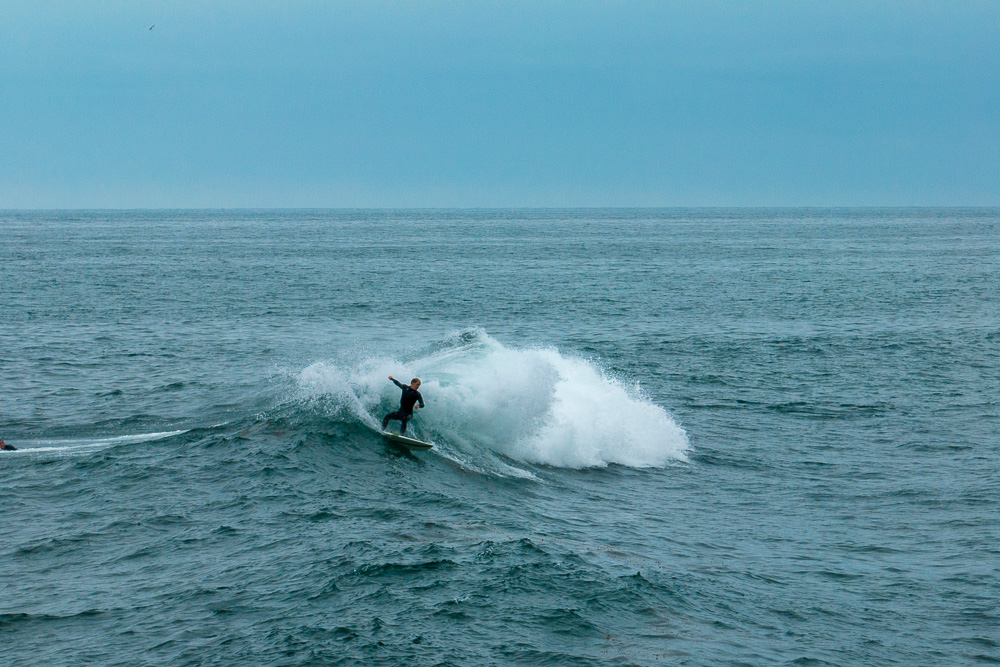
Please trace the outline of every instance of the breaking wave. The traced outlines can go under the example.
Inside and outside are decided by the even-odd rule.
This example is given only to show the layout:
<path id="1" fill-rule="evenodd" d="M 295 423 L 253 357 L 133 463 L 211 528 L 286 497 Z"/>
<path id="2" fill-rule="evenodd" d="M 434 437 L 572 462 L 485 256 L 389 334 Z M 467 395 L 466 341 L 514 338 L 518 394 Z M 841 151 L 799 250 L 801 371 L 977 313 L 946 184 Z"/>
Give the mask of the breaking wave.
<path id="1" fill-rule="evenodd" d="M 637 385 L 629 385 L 609 375 L 593 362 L 559 353 L 555 348 L 517 348 L 505 346 L 479 329 L 462 333 L 409 360 L 373 355 L 351 364 L 317 362 L 298 373 L 298 384 L 308 398 L 329 398 L 334 415 L 346 420 L 359 420 L 372 428 L 378 428 L 378 417 L 396 407 L 400 391 L 386 380 L 389 374 L 404 382 L 420 376 L 427 409 L 418 411 L 407 432 L 435 443 L 442 453 L 467 459 L 491 453 L 520 462 L 573 468 L 598 467 L 613 464 L 635 467 L 661 467 L 672 461 L 684 460 L 689 446 L 686 434 L 663 408 L 644 398 Z"/>

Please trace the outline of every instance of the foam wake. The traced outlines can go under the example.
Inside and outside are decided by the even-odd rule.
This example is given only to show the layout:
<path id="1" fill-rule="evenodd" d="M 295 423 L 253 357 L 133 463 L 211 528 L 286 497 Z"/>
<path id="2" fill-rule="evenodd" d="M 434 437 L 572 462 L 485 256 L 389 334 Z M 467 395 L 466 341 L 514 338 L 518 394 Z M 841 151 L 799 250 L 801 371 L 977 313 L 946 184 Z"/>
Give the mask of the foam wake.
<path id="1" fill-rule="evenodd" d="M 36 454 L 65 454 L 84 453 L 90 450 L 101 449 L 118 445 L 143 443 L 172 437 L 187 432 L 186 430 L 176 430 L 172 431 L 97 438 L 87 438 L 32 440 L 18 441 L 19 450 L 12 452 L 6 452 L 5 454 L 31 455 Z"/>
<path id="2" fill-rule="evenodd" d="M 454 449 L 451 453 L 474 457 L 489 452 L 528 463 L 580 468 L 618 464 L 635 467 L 663 466 L 672 460 L 684 460 L 688 444 L 685 433 L 663 409 L 643 397 L 637 386 L 629 386 L 614 378 L 589 361 L 565 355 L 552 348 L 511 348 L 477 330 L 464 332 L 409 361 L 373 356 L 348 366 L 330 362 L 315 363 L 298 374 L 299 385 L 308 396 L 332 398 L 335 413 L 377 427 L 376 417 L 396 407 L 400 392 L 385 379 L 391 374 L 403 381 L 420 376 L 427 409 L 419 411 L 411 427 L 417 435 Z"/>

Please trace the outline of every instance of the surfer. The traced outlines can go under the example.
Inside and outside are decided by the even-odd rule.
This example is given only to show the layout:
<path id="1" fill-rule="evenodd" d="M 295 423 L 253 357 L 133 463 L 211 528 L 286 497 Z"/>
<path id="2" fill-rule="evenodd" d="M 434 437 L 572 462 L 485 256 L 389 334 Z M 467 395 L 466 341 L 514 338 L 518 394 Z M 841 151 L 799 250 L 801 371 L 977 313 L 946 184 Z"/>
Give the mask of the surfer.
<path id="1" fill-rule="evenodd" d="M 0 451 L 16 451 L 16 448 L 4 442 L 3 439 L 0 439 Z"/>
<path id="2" fill-rule="evenodd" d="M 397 420 L 401 422 L 400 435 L 404 435 L 406 431 L 408 421 L 413 418 L 413 411 L 414 407 L 424 408 L 425 405 L 421 395 L 417 390 L 422 382 L 417 378 L 412 379 L 409 386 L 404 385 L 390 376 L 387 378 L 402 390 L 399 410 L 388 414 L 382 419 L 382 430 L 385 431 L 390 420 Z"/>

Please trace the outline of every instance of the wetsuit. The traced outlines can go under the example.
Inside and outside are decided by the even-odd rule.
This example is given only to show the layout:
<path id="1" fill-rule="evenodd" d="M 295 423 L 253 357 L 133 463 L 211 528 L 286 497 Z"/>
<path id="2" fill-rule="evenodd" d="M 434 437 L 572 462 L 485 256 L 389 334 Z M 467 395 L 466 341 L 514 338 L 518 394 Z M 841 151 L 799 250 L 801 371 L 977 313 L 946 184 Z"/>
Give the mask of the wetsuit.
<path id="1" fill-rule="evenodd" d="M 401 421 L 400 435 L 404 435 L 406 430 L 408 421 L 413 418 L 413 405 L 418 402 L 421 408 L 425 407 L 421 394 L 416 390 L 393 379 L 393 383 L 402 390 L 400 402 L 400 408 L 396 411 L 385 416 L 382 422 L 382 430 L 385 431 L 390 420 L 396 420 Z"/>

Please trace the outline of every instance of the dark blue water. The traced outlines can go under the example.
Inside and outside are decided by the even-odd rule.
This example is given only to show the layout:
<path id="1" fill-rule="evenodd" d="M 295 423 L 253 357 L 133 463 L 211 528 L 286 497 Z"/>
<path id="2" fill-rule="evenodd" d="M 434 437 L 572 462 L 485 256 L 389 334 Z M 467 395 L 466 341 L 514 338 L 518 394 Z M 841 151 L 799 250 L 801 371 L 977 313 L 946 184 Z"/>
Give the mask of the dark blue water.
<path id="1" fill-rule="evenodd" d="M 898 210 L 165 211 L 0 213 L 0 434 L 19 451 L 0 454 L 0 663 L 7 664 L 319 664 L 492 665 L 689 664 L 926 665 L 1000 663 L 1000 210 L 908 209 Z M 411 423 L 411 433 L 436 443 L 431 452 L 412 453 L 389 446 L 371 428 L 400 396 L 385 376 L 420 377 L 427 406 Z"/>

